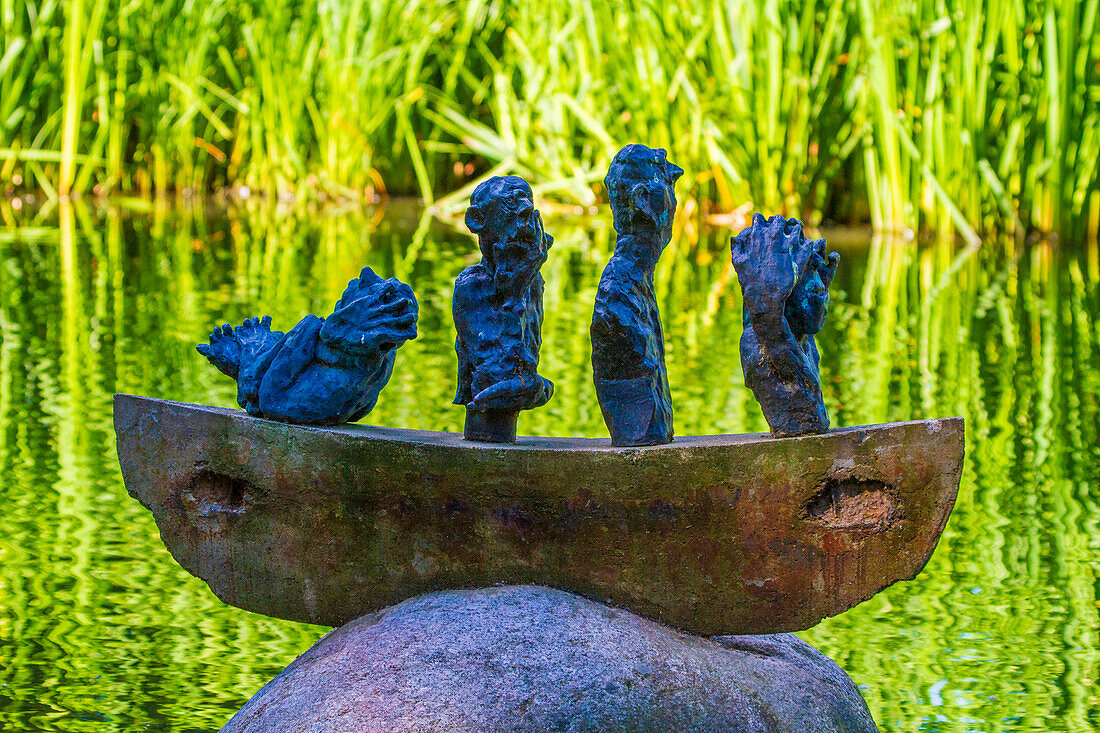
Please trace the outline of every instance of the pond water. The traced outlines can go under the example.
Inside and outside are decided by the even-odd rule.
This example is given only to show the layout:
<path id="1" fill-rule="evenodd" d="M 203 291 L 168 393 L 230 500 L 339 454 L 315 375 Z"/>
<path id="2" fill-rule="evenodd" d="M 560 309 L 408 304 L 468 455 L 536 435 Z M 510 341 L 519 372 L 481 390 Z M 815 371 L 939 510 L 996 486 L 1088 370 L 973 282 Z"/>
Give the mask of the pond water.
<path id="1" fill-rule="evenodd" d="M 78 206 L 20 212 L 0 208 L 0 724 L 2 731 L 215 731 L 259 687 L 323 634 L 323 628 L 269 619 L 224 605 L 170 558 L 148 513 L 124 491 L 114 450 L 110 395 L 119 391 L 234 407 L 234 384 L 203 361 L 193 347 L 217 323 L 268 313 L 285 329 L 306 312 L 325 314 L 364 264 L 413 284 L 420 301 L 420 338 L 400 350 L 394 377 L 367 421 L 392 426 L 461 431 L 462 411 L 452 405 L 455 364 L 449 296 L 455 274 L 475 260 L 476 245 L 459 231 L 404 207 L 347 215 L 281 214 L 259 204 L 224 213 L 196 207 L 178 210 L 133 203 L 97 209 Z M 800 635 L 834 658 L 858 682 L 882 731 L 1091 731 L 1100 727 L 1100 268 L 1095 244 L 1072 247 L 990 241 L 974 252 L 946 242 L 922 243 L 850 236 L 829 238 L 842 255 L 829 322 L 820 340 L 824 391 L 836 426 L 963 414 L 967 422 L 967 454 L 959 502 L 925 572 Z M 728 229 L 679 230 L 658 269 L 657 288 L 664 317 L 677 433 L 757 432 L 767 427 L 743 381 L 739 363 L 740 294 L 729 263 Z M 552 403 L 521 418 L 521 433 L 605 436 L 591 383 L 588 329 L 596 283 L 614 243 L 606 218 L 547 220 L 556 241 L 543 272 L 547 280 L 542 373 L 557 383 Z"/>

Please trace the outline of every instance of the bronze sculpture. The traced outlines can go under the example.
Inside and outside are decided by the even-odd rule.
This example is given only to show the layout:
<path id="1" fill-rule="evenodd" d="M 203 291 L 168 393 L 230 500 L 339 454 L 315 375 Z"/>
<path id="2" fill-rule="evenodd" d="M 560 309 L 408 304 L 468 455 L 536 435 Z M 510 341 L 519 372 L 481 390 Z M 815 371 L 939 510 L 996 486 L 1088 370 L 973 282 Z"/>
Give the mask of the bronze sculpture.
<path id="1" fill-rule="evenodd" d="M 541 343 L 543 280 L 539 272 L 554 239 L 544 231 L 540 214 L 534 207 L 531 188 L 522 178 L 508 176 L 490 178 L 475 189 L 464 221 L 477 238 L 483 260 L 465 269 L 456 279 L 452 309 L 457 335 L 455 346 L 458 358 L 458 387 L 454 403 L 466 406 L 465 439 L 489 442 L 513 442 L 516 438 L 516 424 L 519 411 L 543 406 L 553 394 L 553 384 L 537 373 Z"/>
<path id="2" fill-rule="evenodd" d="M 825 432 L 830 424 L 822 397 L 819 372 L 819 355 L 814 337 L 823 327 L 828 310 L 830 285 L 839 262 L 839 255 L 835 252 L 826 256 L 826 240 L 806 238 L 801 221 L 776 215 L 767 220 L 755 213 L 752 224 L 731 239 L 732 259 L 743 294 L 744 326 L 740 350 L 746 385 L 754 392 L 775 437 Z"/>
<path id="3" fill-rule="evenodd" d="M 674 184 L 684 171 L 667 160 L 666 151 L 632 143 L 617 153 L 605 178 L 617 236 L 615 251 L 604 271 L 597 292 L 591 329 L 592 357 L 596 393 L 614 445 L 651 445 L 673 441 L 673 412 L 664 358 L 664 335 L 653 286 L 654 271 L 659 257 L 670 240 L 676 205 Z"/>

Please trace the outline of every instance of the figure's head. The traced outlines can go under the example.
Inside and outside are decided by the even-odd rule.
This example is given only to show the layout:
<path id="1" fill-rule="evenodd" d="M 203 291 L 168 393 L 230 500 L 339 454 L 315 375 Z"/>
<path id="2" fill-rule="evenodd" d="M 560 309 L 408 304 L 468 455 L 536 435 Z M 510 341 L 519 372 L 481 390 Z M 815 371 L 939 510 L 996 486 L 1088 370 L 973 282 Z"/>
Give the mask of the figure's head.
<path id="1" fill-rule="evenodd" d="M 683 173 L 682 169 L 668 161 L 665 149 L 652 149 L 640 144 L 630 144 L 619 151 L 613 160 L 604 181 L 613 215 L 615 229 L 619 234 L 648 235 L 655 236 L 660 249 L 671 240 L 672 222 L 676 207 L 674 185 Z M 652 255 L 659 255 L 659 250 Z"/>
<path id="2" fill-rule="evenodd" d="M 828 313 L 829 299 L 828 287 L 835 267 L 835 262 L 830 268 L 830 263 L 826 256 L 826 241 L 822 239 L 815 240 L 802 236 L 801 246 L 809 249 L 808 257 L 795 285 L 785 304 L 785 317 L 792 332 L 797 337 L 817 334 L 823 327 Z"/>
<path id="3" fill-rule="evenodd" d="M 546 258 L 546 252 L 553 240 L 545 233 L 539 212 L 534 208 L 532 190 L 526 181 L 517 176 L 502 176 L 491 178 L 479 185 L 472 194 L 470 205 L 466 212 L 465 222 L 470 231 L 478 237 L 479 247 L 490 270 L 495 271 L 499 266 L 510 270 L 525 262 L 542 264 Z"/>

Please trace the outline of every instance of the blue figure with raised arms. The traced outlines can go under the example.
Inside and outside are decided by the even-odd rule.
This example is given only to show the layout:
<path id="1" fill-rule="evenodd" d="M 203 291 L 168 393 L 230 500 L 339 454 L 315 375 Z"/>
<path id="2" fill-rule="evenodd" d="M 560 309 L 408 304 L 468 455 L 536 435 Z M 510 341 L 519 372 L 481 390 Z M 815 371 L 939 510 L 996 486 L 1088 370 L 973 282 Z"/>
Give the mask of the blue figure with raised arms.
<path id="1" fill-rule="evenodd" d="M 391 375 L 397 348 L 417 335 L 418 304 L 410 287 L 394 278 L 383 280 L 369 268 L 364 268 L 358 278 L 350 282 L 329 318 L 307 315 L 288 333 L 270 330 L 271 317 L 251 318 L 235 329 L 228 324 L 214 330 L 208 343 L 197 347 L 218 369 L 238 382 L 237 402 L 251 415 L 290 423 L 320 425 L 334 425 L 359 420 L 371 411 Z"/>
<path id="2" fill-rule="evenodd" d="M 838 253 L 826 254 L 826 240 L 806 238 L 801 221 L 777 215 L 765 220 L 761 214 L 755 214 L 751 224 L 731 239 L 732 260 L 743 294 L 744 328 L 740 346 L 741 361 L 746 383 L 760 404 L 773 436 L 787 436 L 825 432 L 829 426 L 829 417 L 823 401 L 819 372 L 819 357 L 815 336 L 823 328 L 828 311 L 830 286 L 839 262 Z"/>

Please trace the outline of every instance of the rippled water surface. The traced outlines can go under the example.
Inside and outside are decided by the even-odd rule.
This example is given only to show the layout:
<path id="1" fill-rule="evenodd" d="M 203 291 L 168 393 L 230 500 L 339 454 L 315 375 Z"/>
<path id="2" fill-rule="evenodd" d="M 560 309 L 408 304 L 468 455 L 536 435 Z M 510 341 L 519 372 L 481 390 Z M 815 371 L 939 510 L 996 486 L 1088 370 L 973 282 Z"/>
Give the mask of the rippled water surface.
<path id="1" fill-rule="evenodd" d="M 396 374 L 367 421 L 394 426 L 461 431 L 462 411 L 451 406 L 455 362 L 449 299 L 454 276 L 475 258 L 475 243 L 453 229 L 401 209 L 345 215 L 284 215 L 259 206 L 225 213 L 129 206 L 50 208 L 34 213 L 0 211 L 0 731 L 215 731 L 254 691 L 324 633 L 325 629 L 269 619 L 226 606 L 176 564 L 162 545 L 151 517 L 123 488 L 114 449 L 110 399 L 116 391 L 233 406 L 234 387 L 193 350 L 214 323 L 268 312 L 285 329 L 306 312 L 325 314 L 364 264 L 413 284 L 421 304 L 420 337 L 399 352 Z M 959 414 L 966 417 L 968 448 L 959 502 L 932 561 L 921 576 L 801 635 L 839 662 L 857 680 L 883 731 L 1091 731 L 1100 727 L 1100 450 L 1097 427 L 1100 386 L 1100 270 L 1096 248 L 986 242 L 981 250 L 848 236 L 830 238 L 843 257 L 829 323 L 821 339 L 823 384 L 835 425 L 850 425 Z M 739 371 L 740 297 L 725 244 L 729 230 L 680 231 L 657 270 L 678 434 L 765 431 L 766 427 Z M 547 221 L 556 241 L 548 262 L 542 373 L 558 385 L 551 404 L 522 418 L 521 431 L 536 434 L 604 435 L 592 388 L 588 328 L 595 286 L 613 244 L 606 219 Z"/>

